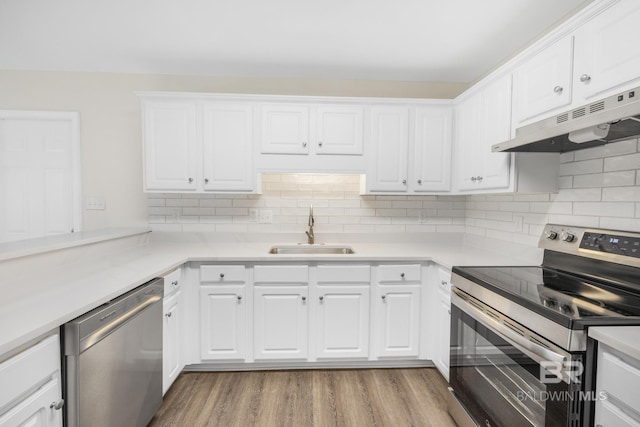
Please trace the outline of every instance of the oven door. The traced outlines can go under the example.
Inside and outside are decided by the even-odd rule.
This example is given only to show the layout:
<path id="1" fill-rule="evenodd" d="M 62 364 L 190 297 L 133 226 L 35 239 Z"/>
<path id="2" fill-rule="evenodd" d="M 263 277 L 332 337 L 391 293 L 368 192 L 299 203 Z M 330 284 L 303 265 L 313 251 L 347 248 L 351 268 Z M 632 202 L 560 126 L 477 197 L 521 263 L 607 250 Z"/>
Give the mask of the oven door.
<path id="1" fill-rule="evenodd" d="M 483 427 L 544 426 L 579 426 L 581 410 L 580 403 L 582 377 L 582 353 L 568 353 L 506 318 L 458 289 L 452 288 L 451 323 L 450 383 L 456 397 L 478 425 Z"/>

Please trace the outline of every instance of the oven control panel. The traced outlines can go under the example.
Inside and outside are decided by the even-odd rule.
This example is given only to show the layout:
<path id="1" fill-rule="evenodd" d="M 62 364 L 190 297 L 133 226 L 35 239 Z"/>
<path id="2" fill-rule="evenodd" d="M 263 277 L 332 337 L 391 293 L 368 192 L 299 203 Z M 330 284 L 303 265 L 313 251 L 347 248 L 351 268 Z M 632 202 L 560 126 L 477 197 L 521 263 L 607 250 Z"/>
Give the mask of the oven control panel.
<path id="1" fill-rule="evenodd" d="M 600 259 L 625 264 L 640 266 L 640 233 L 569 226 L 553 224 L 547 224 L 539 241 L 539 247 L 543 249 Z"/>

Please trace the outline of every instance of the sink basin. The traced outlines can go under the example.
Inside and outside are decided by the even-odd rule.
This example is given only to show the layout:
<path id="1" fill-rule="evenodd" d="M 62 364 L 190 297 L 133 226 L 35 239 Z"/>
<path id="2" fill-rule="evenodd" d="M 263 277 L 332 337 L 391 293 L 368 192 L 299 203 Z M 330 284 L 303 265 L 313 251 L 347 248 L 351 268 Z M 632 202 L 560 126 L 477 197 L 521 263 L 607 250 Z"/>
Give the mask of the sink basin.
<path id="1" fill-rule="evenodd" d="M 354 250 L 350 246 L 328 245 L 316 244 L 312 245 L 308 244 L 299 244 L 295 245 L 279 245 L 271 247 L 269 251 L 270 254 L 355 254 Z"/>

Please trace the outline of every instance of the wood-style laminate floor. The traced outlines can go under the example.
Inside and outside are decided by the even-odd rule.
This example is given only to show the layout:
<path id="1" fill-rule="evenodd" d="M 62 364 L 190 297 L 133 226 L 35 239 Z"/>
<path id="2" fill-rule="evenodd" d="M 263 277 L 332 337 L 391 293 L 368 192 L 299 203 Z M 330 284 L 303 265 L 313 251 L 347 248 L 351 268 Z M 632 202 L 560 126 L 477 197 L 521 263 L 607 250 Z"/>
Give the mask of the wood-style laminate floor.
<path id="1" fill-rule="evenodd" d="M 276 426 L 315 427 L 396 427 L 411 426 L 456 427 L 446 409 L 447 384 L 435 368 L 413 368 L 405 369 L 313 370 L 226 372 L 185 372 L 181 374 L 166 395 L 162 406 L 149 425 L 153 427 L 175 426 L 186 427 L 215 426 L 222 427 L 267 427 Z"/>

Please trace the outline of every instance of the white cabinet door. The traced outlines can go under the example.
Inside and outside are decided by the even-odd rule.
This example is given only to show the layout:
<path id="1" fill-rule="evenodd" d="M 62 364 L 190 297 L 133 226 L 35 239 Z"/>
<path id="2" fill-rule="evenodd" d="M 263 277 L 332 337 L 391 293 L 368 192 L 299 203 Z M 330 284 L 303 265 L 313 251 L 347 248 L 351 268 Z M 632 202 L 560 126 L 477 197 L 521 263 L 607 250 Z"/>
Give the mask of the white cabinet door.
<path id="1" fill-rule="evenodd" d="M 481 190 L 507 188 L 510 184 L 510 153 L 492 153 L 491 145 L 511 139 L 511 75 L 507 75 L 493 82 L 474 95 L 460 103 L 456 109 L 457 149 L 457 164 L 458 190 Z"/>
<path id="2" fill-rule="evenodd" d="M 367 183 L 368 191 L 375 192 L 403 192 L 408 190 L 408 162 L 407 157 L 409 140 L 408 135 L 409 109 L 405 107 L 391 106 L 376 106 L 371 109 L 370 141 L 371 140 L 370 164 L 367 176 Z"/>
<path id="3" fill-rule="evenodd" d="M 163 327 L 163 396 L 183 369 L 181 354 L 181 329 L 182 317 L 180 300 L 182 291 L 178 291 L 163 301 L 163 310 L 164 314 Z"/>
<path id="4" fill-rule="evenodd" d="M 14 427 L 18 426 L 41 427 L 62 427 L 62 409 L 51 408 L 52 402 L 58 402 L 61 398 L 60 385 L 58 379 L 53 379 L 41 387 L 35 392 L 27 397 L 14 407 L 0 417 L 0 427 Z"/>
<path id="5" fill-rule="evenodd" d="M 254 356 L 255 360 L 278 359 L 307 359 L 308 355 L 308 286 L 255 286 L 254 291 Z"/>
<path id="6" fill-rule="evenodd" d="M 318 298 L 317 305 L 318 309 L 317 344 L 317 358 L 366 358 L 369 354 L 369 286 L 335 285 L 337 286 L 317 286 Z"/>
<path id="7" fill-rule="evenodd" d="M 419 353 L 420 321 L 420 285 L 379 285 L 379 301 L 380 307 L 378 323 L 378 336 L 379 344 L 378 357 L 398 357 L 411 358 L 418 357 Z"/>
<path id="8" fill-rule="evenodd" d="M 452 111 L 450 107 L 420 107 L 415 110 L 414 136 L 412 148 L 413 152 L 411 168 L 410 189 L 415 192 L 444 191 L 450 190 L 451 168 L 451 151 Z"/>
<path id="9" fill-rule="evenodd" d="M 245 285 L 216 285 L 212 286 L 200 286 L 200 326 L 201 330 L 200 351 L 201 360 L 243 360 L 246 356 L 246 312 Z"/>
<path id="10" fill-rule="evenodd" d="M 191 101 L 161 100 L 147 100 L 143 103 L 144 145 L 144 165 L 145 189 L 161 191 L 195 191 L 197 187 L 197 156 L 196 103 Z"/>
<path id="11" fill-rule="evenodd" d="M 264 154 L 307 154 L 309 150 L 309 107 L 306 105 L 294 104 L 263 104 L 261 108 L 261 152 Z"/>
<path id="12" fill-rule="evenodd" d="M 446 270 L 442 268 L 438 268 L 436 291 L 437 299 L 435 333 L 436 345 L 434 357 L 434 363 L 443 376 L 448 382 L 449 376 L 450 336 L 450 271 Z"/>
<path id="13" fill-rule="evenodd" d="M 315 130 L 316 136 L 313 142 L 316 154 L 363 155 L 363 145 L 364 107 L 360 106 L 336 105 L 322 105 L 315 108 L 316 126 Z"/>
<path id="14" fill-rule="evenodd" d="M 575 87 L 576 107 L 636 86 L 640 84 L 640 44 L 636 42 L 640 39 L 640 3 L 636 0 L 623 0 L 604 11 L 599 15 L 579 28 L 575 33 L 575 55 L 573 75 Z"/>
<path id="15" fill-rule="evenodd" d="M 513 87 L 514 101 L 514 120 L 513 127 L 518 127 L 528 121 L 541 120 L 568 107 L 572 100 L 572 90 L 573 36 L 568 36 L 561 39 L 524 63 L 515 70 Z"/>
<path id="16" fill-rule="evenodd" d="M 507 188 L 510 182 L 510 153 L 495 153 L 491 151 L 491 145 L 509 140 L 511 136 L 511 103 L 512 86 L 511 75 L 507 75 L 494 82 L 482 91 L 481 122 L 481 133 L 482 137 L 481 154 L 484 163 L 483 170 L 478 183 L 478 187 L 484 189 Z"/>
<path id="17" fill-rule="evenodd" d="M 254 178 L 252 150 L 253 144 L 253 105 L 249 103 L 202 102 L 203 175 L 203 187 L 205 191 L 252 191 Z"/>

